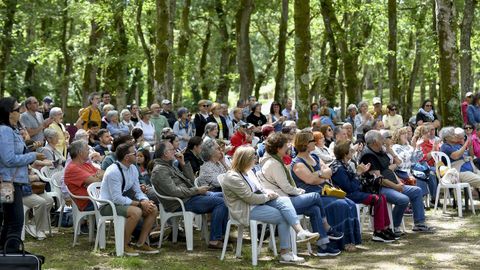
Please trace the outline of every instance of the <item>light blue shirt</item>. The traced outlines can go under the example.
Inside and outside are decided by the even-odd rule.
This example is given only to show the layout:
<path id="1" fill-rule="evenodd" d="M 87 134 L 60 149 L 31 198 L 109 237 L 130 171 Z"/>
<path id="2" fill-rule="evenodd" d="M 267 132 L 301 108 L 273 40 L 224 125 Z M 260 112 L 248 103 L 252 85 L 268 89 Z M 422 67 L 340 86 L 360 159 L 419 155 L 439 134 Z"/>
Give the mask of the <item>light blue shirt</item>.
<path id="1" fill-rule="evenodd" d="M 139 183 L 139 174 L 137 169 L 135 165 L 131 164 L 128 168 L 126 166 L 119 162 L 121 168 L 125 177 L 125 185 L 122 191 L 122 184 L 123 180 L 122 175 L 117 165 L 113 164 L 106 169 L 101 186 L 100 199 L 109 200 L 118 205 L 131 205 L 132 201 L 129 197 L 123 195 L 124 192 L 133 189 L 135 195 L 135 199 L 139 201 L 144 200 L 148 200 L 148 197 L 141 191 Z"/>
<path id="2" fill-rule="evenodd" d="M 0 125 L 0 141 L 2 145 L 0 153 L 0 175 L 4 181 L 10 181 L 15 178 L 13 182 L 25 184 L 29 183 L 28 174 L 28 165 L 36 160 L 36 154 L 33 152 L 24 154 L 26 147 L 23 139 L 17 131 L 8 126 Z"/>
<path id="3" fill-rule="evenodd" d="M 107 130 L 110 132 L 111 136 L 115 138 L 124 135 L 129 135 L 130 131 L 129 127 L 124 125 L 123 123 L 116 123 L 118 124 L 109 123 L 107 126 Z"/>
<path id="4" fill-rule="evenodd" d="M 284 108 L 281 113 L 282 113 L 282 115 L 286 117 L 288 121 L 289 120 L 298 121 L 298 110 L 295 114 L 295 119 L 292 118 L 291 114 L 291 110 L 289 110 L 286 108 Z"/>

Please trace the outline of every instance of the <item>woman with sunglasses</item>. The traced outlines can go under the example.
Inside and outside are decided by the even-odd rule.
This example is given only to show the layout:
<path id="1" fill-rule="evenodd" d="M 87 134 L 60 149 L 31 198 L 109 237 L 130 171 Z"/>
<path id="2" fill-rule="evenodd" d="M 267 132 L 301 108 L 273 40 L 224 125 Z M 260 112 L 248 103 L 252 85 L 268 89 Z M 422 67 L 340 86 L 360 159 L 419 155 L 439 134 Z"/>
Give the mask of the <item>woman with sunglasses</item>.
<path id="1" fill-rule="evenodd" d="M 430 122 L 433 123 L 435 128 L 439 128 L 440 127 L 440 123 L 436 114 L 433 107 L 433 103 L 432 101 L 427 99 L 423 103 L 416 116 L 416 120 L 417 126 L 421 125 L 426 122 Z"/>
<path id="2" fill-rule="evenodd" d="M 328 125 L 322 125 L 320 128 L 320 132 L 324 135 L 325 141 L 324 143 L 327 148 L 331 145 L 330 144 L 334 141 L 334 133 L 332 127 Z"/>
<path id="3" fill-rule="evenodd" d="M 267 115 L 267 123 L 273 125 L 275 132 L 281 132 L 283 122 L 287 119 L 281 113 L 282 110 L 280 102 L 274 101 L 271 105 L 270 110 L 270 114 Z"/>
<path id="4" fill-rule="evenodd" d="M 28 172 L 28 165 L 32 163 L 36 160 L 41 160 L 45 159 L 45 155 L 41 153 L 29 152 L 21 135 L 17 127 L 20 116 L 20 105 L 13 96 L 0 99 L 0 140 L 2 143 L 2 151 L 0 151 L 0 176 L 3 182 L 13 182 L 13 201 L 9 203 L 3 201 L 1 206 L 3 210 L 2 220 L 0 222 L 3 225 L 1 229 L 0 240 L 0 246 L 4 246 L 6 240 L 11 237 L 15 237 L 20 238 L 24 224 L 24 217 L 22 197 L 22 186 L 29 183 Z M 17 252 L 19 247 L 17 241 L 11 241 L 7 247 L 7 252 Z"/>
<path id="5" fill-rule="evenodd" d="M 199 112 L 195 114 L 194 120 L 195 132 L 195 136 L 202 137 L 204 133 L 205 126 L 208 122 L 207 119 L 209 116 L 210 108 L 210 104 L 211 102 L 207 100 L 200 100 L 198 103 Z"/>
<path id="6" fill-rule="evenodd" d="M 403 126 L 403 119 L 401 115 L 397 113 L 397 106 L 393 104 L 389 104 L 387 107 L 388 111 L 388 114 L 383 115 L 382 121 L 383 121 L 385 130 L 386 129 L 388 129 L 393 132 L 398 129 L 402 128 Z"/>

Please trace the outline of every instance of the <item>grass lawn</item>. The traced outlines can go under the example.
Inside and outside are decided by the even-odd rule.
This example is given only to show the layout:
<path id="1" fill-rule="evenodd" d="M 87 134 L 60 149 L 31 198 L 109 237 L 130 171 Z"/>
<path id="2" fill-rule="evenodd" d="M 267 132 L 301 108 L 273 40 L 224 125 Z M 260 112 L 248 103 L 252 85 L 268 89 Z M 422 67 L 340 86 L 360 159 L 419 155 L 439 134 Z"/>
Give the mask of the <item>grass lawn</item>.
<path id="1" fill-rule="evenodd" d="M 456 211 L 449 208 L 447 213 L 443 214 L 439 210 L 435 215 L 431 209 L 426 212 L 429 225 L 437 227 L 437 233 L 433 235 L 415 233 L 411 231 L 412 217 L 406 217 L 407 235 L 397 242 L 390 244 L 375 243 L 370 240 L 371 233 L 364 226 L 363 244 L 358 247 L 358 251 L 349 253 L 345 252 L 335 258 L 319 258 L 306 255 L 306 247 L 299 244 L 299 251 L 307 260 L 304 264 L 296 266 L 279 264 L 265 248 L 261 254 L 258 269 L 272 269 L 276 268 L 289 269 L 299 268 L 310 269 L 480 269 L 479 261 L 480 255 L 480 217 L 463 212 L 466 217 L 462 218 L 456 217 Z M 178 243 L 164 242 L 159 255 L 142 255 L 138 257 L 115 257 L 113 239 L 107 242 L 107 249 L 97 252 L 93 252 L 93 244 L 88 243 L 88 236 L 82 234 L 79 238 L 79 245 L 72 247 L 73 233 L 72 228 L 62 228 L 59 233 L 54 229 L 54 235 L 41 242 L 27 237 L 26 242 L 26 249 L 32 253 L 41 254 L 47 258 L 43 269 L 67 269 L 71 270 L 84 269 L 234 269 L 251 269 L 250 245 L 244 243 L 243 252 L 243 259 L 235 259 L 233 251 L 227 252 L 227 256 L 224 262 L 219 260 L 220 251 L 207 250 L 204 241 L 200 241 L 198 230 L 196 234 L 194 252 L 186 252 L 185 243 Z"/>

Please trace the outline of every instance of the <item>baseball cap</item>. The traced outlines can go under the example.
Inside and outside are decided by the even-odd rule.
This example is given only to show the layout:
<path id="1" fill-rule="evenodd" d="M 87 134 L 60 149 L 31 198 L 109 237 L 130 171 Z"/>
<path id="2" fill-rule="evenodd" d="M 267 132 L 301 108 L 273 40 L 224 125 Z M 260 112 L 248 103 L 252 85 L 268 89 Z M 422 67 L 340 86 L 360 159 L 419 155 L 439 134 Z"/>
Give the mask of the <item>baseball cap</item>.
<path id="1" fill-rule="evenodd" d="M 373 105 L 381 103 L 381 101 L 380 97 L 374 97 L 373 100 Z"/>
<path id="2" fill-rule="evenodd" d="M 465 96 L 466 97 L 470 97 L 474 94 L 471 92 L 467 92 Z"/>
<path id="3" fill-rule="evenodd" d="M 43 100 L 44 103 L 48 103 L 49 104 L 53 103 L 53 101 L 52 97 L 48 96 L 46 96 Z"/>
<path id="4" fill-rule="evenodd" d="M 167 105 L 173 103 L 169 100 L 167 99 L 163 99 L 165 100 L 162 100 L 162 105 Z"/>

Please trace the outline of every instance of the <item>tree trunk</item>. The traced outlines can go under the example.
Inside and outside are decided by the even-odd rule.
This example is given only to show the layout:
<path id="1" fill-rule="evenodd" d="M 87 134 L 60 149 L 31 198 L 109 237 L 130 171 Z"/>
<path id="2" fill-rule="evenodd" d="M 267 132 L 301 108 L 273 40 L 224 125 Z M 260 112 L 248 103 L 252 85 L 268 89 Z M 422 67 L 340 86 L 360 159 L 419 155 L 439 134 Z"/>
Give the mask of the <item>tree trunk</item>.
<path id="1" fill-rule="evenodd" d="M 329 104 L 335 104 L 336 100 L 336 96 L 335 85 L 336 75 L 338 68 L 338 56 L 336 43 L 334 34 L 331 23 L 327 16 L 323 16 L 323 23 L 324 21 L 326 39 L 328 40 L 329 48 L 329 52 L 328 54 L 330 61 L 328 76 L 324 86 L 324 90 L 323 90 L 325 97 L 329 102 Z"/>
<path id="2" fill-rule="evenodd" d="M 175 70 L 175 89 L 173 97 L 173 102 L 175 106 L 180 107 L 182 102 L 184 77 L 184 70 L 186 58 L 186 55 L 189 43 L 191 32 L 189 24 L 189 17 L 191 2 L 191 0 L 185 0 L 184 5 L 182 9 L 178 47 Z"/>
<path id="3" fill-rule="evenodd" d="M 72 58 L 70 54 L 71 46 L 68 46 L 67 43 L 70 38 L 72 31 L 70 31 L 70 35 L 68 32 L 68 23 L 70 22 L 71 26 L 69 30 L 72 30 L 73 21 L 69 18 L 68 9 L 68 0 L 64 0 L 64 5 L 62 15 L 62 31 L 61 48 L 63 56 L 63 61 L 65 66 L 62 78 L 61 89 L 60 98 L 61 96 L 61 106 L 63 111 L 65 112 L 67 107 L 68 96 L 70 77 L 72 70 L 73 62 Z"/>
<path id="4" fill-rule="evenodd" d="M 389 26 L 388 49 L 388 75 L 389 79 L 390 99 L 390 103 L 399 104 L 400 96 L 398 84 L 397 69 L 397 0 L 388 0 L 388 20 Z"/>
<path id="5" fill-rule="evenodd" d="M 168 0 L 169 7 L 169 11 L 170 17 L 169 15 L 168 34 L 168 44 L 169 52 L 174 52 L 174 32 L 175 28 L 176 8 L 176 0 Z M 167 85 L 167 98 L 171 101 L 174 81 L 174 54 L 168 58 L 167 67 L 166 81 Z M 183 99 L 181 96 L 177 98 Z"/>
<path id="6" fill-rule="evenodd" d="M 221 46 L 220 54 L 219 73 L 219 80 L 217 86 L 217 90 L 216 101 L 222 103 L 228 103 L 228 98 L 230 83 L 229 73 L 230 69 L 230 59 L 233 49 L 230 40 L 230 36 L 229 31 L 227 25 L 227 15 L 224 7 L 221 0 L 215 0 L 215 8 L 219 23 L 219 30 Z"/>
<path id="7" fill-rule="evenodd" d="M 151 51 L 149 45 L 147 45 L 144 34 L 143 33 L 141 21 L 143 5 L 143 0 L 137 0 L 136 26 L 136 28 L 137 34 L 140 40 L 142 48 L 146 58 L 147 64 L 147 86 L 146 88 L 148 93 L 152 92 L 154 88 L 154 64 Z M 136 100 L 138 105 L 140 100 Z"/>
<path id="8" fill-rule="evenodd" d="M 286 63 L 285 59 L 286 51 L 287 31 L 288 21 L 288 10 L 289 0 L 282 0 L 282 6 L 280 23 L 279 28 L 278 54 L 277 67 L 277 72 L 275 78 L 275 84 L 274 101 L 283 102 L 283 98 L 285 95 L 285 69 Z"/>
<path id="9" fill-rule="evenodd" d="M 23 92 L 25 95 L 25 97 L 33 96 L 35 92 L 34 91 L 36 88 L 36 78 L 35 80 L 36 71 L 35 66 L 36 68 L 36 60 L 31 61 L 27 60 L 27 66 L 24 77 L 24 87 Z M 35 22 L 34 18 L 30 18 L 28 24 L 27 30 L 26 39 L 27 44 L 31 44 L 36 41 L 34 40 L 36 39 Z M 33 51 L 29 53 L 33 53 Z M 28 57 L 24 58 L 27 59 Z"/>
<path id="10" fill-rule="evenodd" d="M 128 71 L 126 58 L 128 53 L 128 40 L 125 27 L 123 20 L 123 15 L 125 6 L 123 2 L 113 3 L 112 9 L 113 11 L 113 25 L 114 29 L 111 30 L 112 35 L 111 39 L 113 44 L 110 49 L 109 53 L 113 60 L 107 68 L 106 72 L 105 89 L 116 97 L 116 108 L 126 108 L 127 76 Z"/>
<path id="11" fill-rule="evenodd" d="M 295 86 L 295 92 L 297 93 L 296 106 L 299 115 L 298 126 L 301 128 L 309 126 L 309 106 L 308 102 L 309 98 L 309 86 L 310 80 L 309 69 L 311 45 L 310 22 L 310 0 L 294 0 L 294 15 L 295 37 L 295 46 L 294 50 L 295 60 L 295 68 L 294 72 Z"/>
<path id="12" fill-rule="evenodd" d="M 417 105 L 418 109 L 422 105 L 426 98 L 426 82 L 425 78 L 422 73 L 422 75 L 420 77 L 420 82 L 421 80 L 420 87 L 420 98 L 418 106 Z"/>
<path id="13" fill-rule="evenodd" d="M 99 70 L 98 65 L 94 62 L 94 58 L 97 53 L 97 46 L 102 36 L 103 32 L 93 18 L 90 23 L 91 31 L 90 29 L 89 41 L 86 60 L 85 68 L 83 77 L 82 94 L 82 99 L 83 107 L 88 106 L 88 97 L 89 93 L 98 91 L 98 85 L 97 74 Z M 89 1 L 92 5 L 97 2 L 94 0 Z"/>
<path id="14" fill-rule="evenodd" d="M 462 118 L 460 114 L 460 101 L 458 93 L 459 88 L 458 77 L 458 73 L 456 60 L 456 36 L 453 27 L 455 20 L 454 16 L 455 12 L 453 2 L 453 0 L 436 0 L 437 9 L 437 28 L 439 44 L 439 57 L 440 79 L 440 101 L 445 101 L 440 103 L 440 111 L 443 118 L 442 126 L 447 126 L 451 125 L 455 126 L 459 126 Z"/>
<path id="15" fill-rule="evenodd" d="M 167 4 L 167 0 L 156 0 L 156 42 L 154 86 L 155 92 L 155 98 L 157 102 L 161 102 L 164 98 L 167 98 L 168 92 L 168 86 L 166 81 L 168 58 L 169 58 L 168 41 L 169 33 L 168 35 L 169 13 L 169 9 Z"/>
<path id="16" fill-rule="evenodd" d="M 346 108 L 347 106 L 346 101 L 346 97 L 345 92 L 346 94 L 345 83 L 345 78 L 343 72 L 344 69 L 342 65 L 343 65 L 343 62 L 338 70 L 338 88 L 341 94 L 341 102 L 340 100 L 341 107 L 341 115 L 338 119 L 341 121 L 345 118 L 346 114 Z M 350 104 L 349 102 L 348 106 Z"/>
<path id="17" fill-rule="evenodd" d="M 383 85 L 384 87 L 383 80 L 383 65 L 382 65 L 379 63 L 377 63 L 376 66 L 377 83 L 377 87 L 375 89 L 375 96 L 380 97 L 382 101 L 383 99 Z"/>
<path id="18" fill-rule="evenodd" d="M 143 88 L 142 77 L 141 67 L 136 67 L 133 69 L 133 73 L 131 85 L 129 87 L 128 92 L 127 90 L 126 100 L 129 101 L 135 100 L 137 105 L 141 106 L 140 101 L 140 97 L 142 96 L 142 92 L 144 92 L 139 89 Z"/>
<path id="19" fill-rule="evenodd" d="M 236 14 L 236 31 L 237 39 L 236 37 L 237 49 L 237 64 L 240 77 L 240 99 L 245 100 L 251 95 L 255 80 L 254 67 L 251 55 L 250 41 L 249 36 L 250 20 L 254 7 L 253 0 L 240 0 L 240 6 Z"/>
<path id="20" fill-rule="evenodd" d="M 15 14 L 17 9 L 17 0 L 5 0 L 4 3 L 5 12 L 4 23 L 2 34 L 1 46 L 0 63 L 0 98 L 4 97 L 6 87 L 5 84 L 5 78 L 7 71 L 7 67 L 10 60 L 11 50 L 13 45 L 12 38 L 12 32 L 14 21 Z"/>
<path id="21" fill-rule="evenodd" d="M 473 91 L 472 63 L 472 56 L 471 43 L 470 41 L 472 33 L 472 26 L 474 17 L 474 13 L 477 2 L 477 0 L 465 0 L 462 24 L 461 24 L 460 47 L 460 70 L 461 68 L 460 77 L 461 84 L 462 98 L 468 92 Z"/>
<path id="22" fill-rule="evenodd" d="M 207 81 L 206 75 L 208 52 L 211 37 L 210 22 L 209 20 L 207 24 L 207 29 L 205 34 L 205 38 L 202 44 L 202 50 L 199 69 L 200 73 L 200 85 L 202 96 L 201 94 L 202 99 L 209 99 L 210 89 L 209 83 Z"/>

